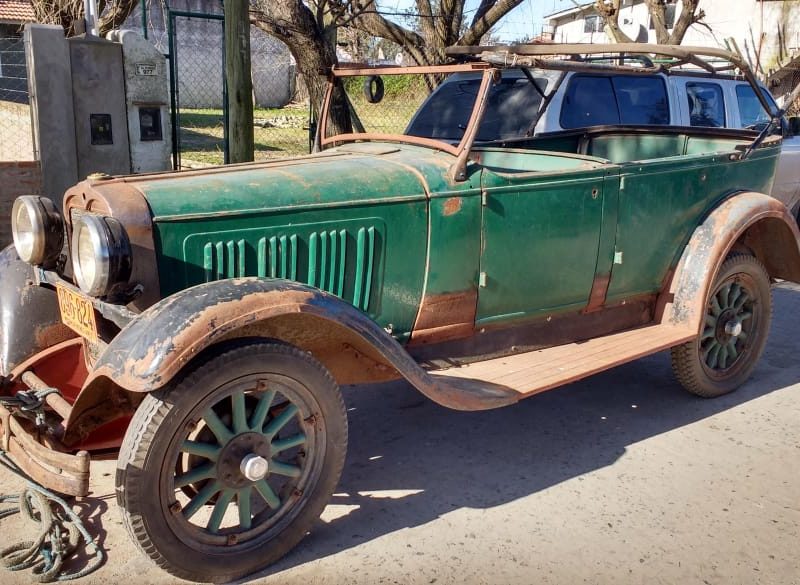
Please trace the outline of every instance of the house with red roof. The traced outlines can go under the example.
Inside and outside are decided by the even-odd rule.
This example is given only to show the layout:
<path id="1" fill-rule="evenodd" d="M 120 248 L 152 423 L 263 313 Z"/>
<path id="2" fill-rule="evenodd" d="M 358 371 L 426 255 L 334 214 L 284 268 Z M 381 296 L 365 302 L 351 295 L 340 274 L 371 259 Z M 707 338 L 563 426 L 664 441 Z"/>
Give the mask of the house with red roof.
<path id="1" fill-rule="evenodd" d="M 27 85 L 24 47 L 22 39 L 22 30 L 25 23 L 36 21 L 33 8 L 29 0 L 0 0 L 0 101 L 6 101 L 20 103 L 27 102 Z"/>

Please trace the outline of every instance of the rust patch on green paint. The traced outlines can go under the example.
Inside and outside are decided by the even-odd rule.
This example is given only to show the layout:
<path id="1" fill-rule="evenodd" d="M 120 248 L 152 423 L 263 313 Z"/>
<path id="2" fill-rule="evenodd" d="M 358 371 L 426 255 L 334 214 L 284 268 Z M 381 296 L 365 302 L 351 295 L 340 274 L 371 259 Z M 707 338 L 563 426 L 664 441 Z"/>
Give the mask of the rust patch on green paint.
<path id="1" fill-rule="evenodd" d="M 461 210 L 463 202 L 462 197 L 451 197 L 445 201 L 443 208 L 443 216 L 451 216 L 457 213 Z"/>

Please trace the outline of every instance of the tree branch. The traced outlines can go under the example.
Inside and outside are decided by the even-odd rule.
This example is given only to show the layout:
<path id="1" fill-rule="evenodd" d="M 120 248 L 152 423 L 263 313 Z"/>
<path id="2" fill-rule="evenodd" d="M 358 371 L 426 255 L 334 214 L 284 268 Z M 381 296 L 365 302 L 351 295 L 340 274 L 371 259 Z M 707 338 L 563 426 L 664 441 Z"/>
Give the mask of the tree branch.
<path id="1" fill-rule="evenodd" d="M 620 0 L 596 0 L 594 8 L 604 21 L 604 30 L 607 36 L 615 43 L 626 43 L 635 42 L 628 35 L 621 30 L 619 23 Z"/>
<path id="2" fill-rule="evenodd" d="M 487 3 L 486 0 L 482 1 L 470 27 L 456 43 L 460 45 L 475 45 L 479 43 L 481 38 L 504 16 L 514 8 L 523 2 L 523 0 L 498 0 L 492 3 L 493 5 L 481 13 L 480 8 Z"/>
<path id="3" fill-rule="evenodd" d="M 704 24 L 701 22 L 705 15 L 704 11 L 699 9 L 699 0 L 683 0 L 681 11 L 679 16 L 676 21 L 672 31 L 668 39 L 668 44 L 680 45 L 689 28 L 694 24 Z"/>

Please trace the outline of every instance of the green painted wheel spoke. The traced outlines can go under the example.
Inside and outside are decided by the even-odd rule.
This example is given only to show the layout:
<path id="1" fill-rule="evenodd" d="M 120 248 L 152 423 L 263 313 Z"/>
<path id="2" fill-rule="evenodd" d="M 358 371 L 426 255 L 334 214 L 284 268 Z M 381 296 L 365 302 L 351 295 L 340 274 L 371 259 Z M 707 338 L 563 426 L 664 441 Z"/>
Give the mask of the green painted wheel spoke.
<path id="1" fill-rule="evenodd" d="M 743 291 L 741 295 L 737 300 L 733 306 L 734 309 L 738 311 L 739 310 L 750 300 L 750 298 L 747 293 Z"/>
<path id="2" fill-rule="evenodd" d="M 713 338 L 715 335 L 715 328 L 711 327 L 706 327 L 703 332 L 701 336 L 701 341 L 707 339 Z"/>
<path id="3" fill-rule="evenodd" d="M 212 461 L 216 461 L 220 452 L 221 448 L 217 445 L 189 440 L 185 440 L 182 445 L 181 451 L 192 455 L 203 457 Z"/>
<path id="4" fill-rule="evenodd" d="M 728 300 L 731 287 L 731 284 L 725 284 L 720 290 L 717 296 L 718 296 L 720 306 L 724 309 L 728 308 L 729 306 Z"/>
<path id="5" fill-rule="evenodd" d="M 735 360 L 738 356 L 738 352 L 736 348 L 736 339 L 732 339 L 729 343 L 727 349 L 729 355 L 731 359 L 731 360 Z"/>
<path id="6" fill-rule="evenodd" d="M 253 485 L 262 498 L 270 508 L 275 509 L 279 508 L 281 504 L 281 500 L 274 492 L 266 480 L 262 479 Z"/>
<path id="7" fill-rule="evenodd" d="M 252 523 L 251 500 L 252 487 L 248 487 L 237 491 L 237 503 L 239 514 L 239 521 L 241 528 L 246 530 L 251 528 Z"/>
<path id="8" fill-rule="evenodd" d="M 299 477 L 301 473 L 301 469 L 299 467 L 278 461 L 269 461 L 269 469 L 270 473 L 294 478 Z"/>
<path id="9" fill-rule="evenodd" d="M 707 364 L 711 369 L 715 369 L 717 366 L 719 354 L 721 349 L 719 344 L 714 344 L 709 352 L 707 360 Z"/>
<path id="10" fill-rule="evenodd" d="M 267 426 L 263 430 L 263 434 L 269 437 L 272 437 L 280 431 L 295 415 L 298 411 L 298 407 L 293 404 L 289 404 L 280 415 L 270 421 Z"/>
<path id="11" fill-rule="evenodd" d="M 204 488 L 193 497 L 190 500 L 187 506 L 182 511 L 183 516 L 187 521 L 217 493 L 221 488 L 217 481 L 211 481 Z"/>
<path id="12" fill-rule="evenodd" d="M 187 472 L 175 477 L 175 488 L 181 488 L 200 481 L 214 477 L 215 473 L 215 463 L 207 463 L 196 467 Z"/>
<path id="13" fill-rule="evenodd" d="M 732 291 L 731 295 L 729 299 L 729 306 L 734 308 L 737 301 L 743 292 L 742 287 L 735 283 L 732 287 Z"/>
<path id="14" fill-rule="evenodd" d="M 244 392 L 235 392 L 231 397 L 232 404 L 233 426 L 234 433 L 239 434 L 248 431 L 245 398 Z"/>
<path id="15" fill-rule="evenodd" d="M 260 432 L 263 426 L 273 400 L 276 394 L 275 390 L 270 389 L 263 393 L 252 415 L 250 425 L 251 430 Z"/>
<path id="16" fill-rule="evenodd" d="M 718 364 L 721 369 L 725 369 L 727 367 L 728 355 L 728 351 L 727 346 L 720 346 L 718 354 Z"/>
<path id="17" fill-rule="evenodd" d="M 208 409 L 204 415 L 203 418 L 206 424 L 216 437 L 221 445 L 227 443 L 233 436 L 233 434 L 227 426 L 222 421 L 213 409 Z"/>
<path id="18" fill-rule="evenodd" d="M 702 355 L 704 360 L 707 361 L 707 359 L 711 351 L 718 345 L 716 339 L 712 338 L 711 342 L 704 348 L 702 348 Z"/>
<path id="19" fill-rule="evenodd" d="M 723 309 L 721 308 L 716 295 L 712 297 L 711 302 L 710 310 L 714 317 L 718 317 L 722 312 Z"/>
<path id="20" fill-rule="evenodd" d="M 283 438 L 272 442 L 271 447 L 273 454 L 281 453 L 280 452 L 302 444 L 306 442 L 306 435 L 303 433 L 299 433 L 290 437 Z"/>
<path id="21" fill-rule="evenodd" d="M 742 331 L 738 336 L 738 340 L 743 341 L 745 341 L 748 337 L 747 333 L 744 331 Z"/>
<path id="22" fill-rule="evenodd" d="M 206 527 L 210 532 L 214 533 L 218 532 L 222 521 L 234 496 L 236 495 L 236 491 L 231 489 L 224 489 L 220 493 L 214 506 L 213 511 L 209 519 Z"/>
<path id="23" fill-rule="evenodd" d="M 753 312 L 751 311 L 745 311 L 740 313 L 738 317 L 740 321 L 744 321 L 753 317 Z"/>
<path id="24" fill-rule="evenodd" d="M 717 319 L 714 316 L 706 314 L 705 317 L 705 325 L 710 327 L 715 328 L 717 323 Z"/>

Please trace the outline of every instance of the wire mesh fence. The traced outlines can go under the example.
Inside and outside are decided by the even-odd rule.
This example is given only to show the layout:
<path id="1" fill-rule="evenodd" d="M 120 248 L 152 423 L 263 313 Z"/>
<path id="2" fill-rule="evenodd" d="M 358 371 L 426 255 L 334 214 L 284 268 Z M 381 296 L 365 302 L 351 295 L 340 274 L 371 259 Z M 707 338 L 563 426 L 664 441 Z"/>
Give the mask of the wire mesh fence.
<path id="1" fill-rule="evenodd" d="M 164 54 L 173 59 L 174 85 L 179 161 L 179 167 L 184 168 L 224 163 L 225 146 L 225 120 L 223 82 L 224 61 L 222 11 L 222 3 L 202 3 L 203 12 L 197 12 L 198 4 L 190 0 L 171 0 L 168 6 L 159 0 L 148 0 L 146 13 L 143 19 L 140 4 L 124 25 L 147 34 L 148 39 Z M 307 153 L 309 149 L 308 131 L 309 117 L 307 100 L 298 95 L 295 63 L 286 46 L 253 25 L 251 29 L 251 68 L 253 83 L 255 154 L 257 160 Z"/>
<path id="2" fill-rule="evenodd" d="M 423 76 L 410 74 L 385 75 L 378 79 L 373 76 L 357 76 L 340 78 L 344 88 L 351 111 L 351 117 L 355 131 L 379 134 L 404 134 L 412 118 L 428 95 L 427 85 Z M 328 127 L 325 135 L 330 136 L 335 133 L 335 128 Z"/>
<path id="3" fill-rule="evenodd" d="M 0 161 L 28 161 L 34 159 L 34 154 L 31 123 L 31 112 L 28 93 L 24 46 L 22 37 L 0 37 Z"/>

